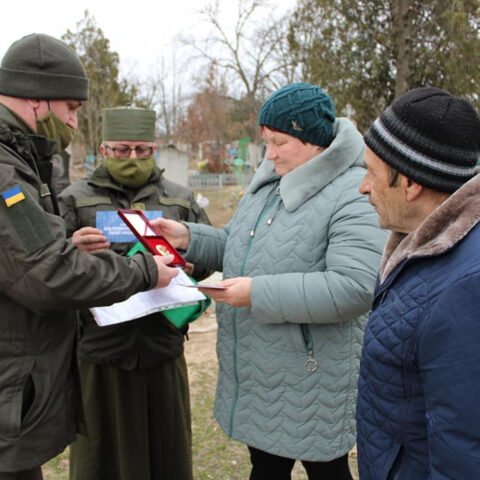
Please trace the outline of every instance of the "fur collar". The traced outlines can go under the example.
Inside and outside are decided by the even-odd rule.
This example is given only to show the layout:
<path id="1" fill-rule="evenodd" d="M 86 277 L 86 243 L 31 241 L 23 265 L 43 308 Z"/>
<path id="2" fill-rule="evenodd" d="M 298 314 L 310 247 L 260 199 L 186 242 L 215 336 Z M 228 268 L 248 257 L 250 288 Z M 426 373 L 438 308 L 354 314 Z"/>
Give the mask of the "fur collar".
<path id="1" fill-rule="evenodd" d="M 392 233 L 386 245 L 380 269 L 380 279 L 382 283 L 398 264 L 408 258 L 440 255 L 452 248 L 470 232 L 480 220 L 480 175 L 476 175 L 437 207 L 420 225 L 416 230 L 408 234 Z"/>

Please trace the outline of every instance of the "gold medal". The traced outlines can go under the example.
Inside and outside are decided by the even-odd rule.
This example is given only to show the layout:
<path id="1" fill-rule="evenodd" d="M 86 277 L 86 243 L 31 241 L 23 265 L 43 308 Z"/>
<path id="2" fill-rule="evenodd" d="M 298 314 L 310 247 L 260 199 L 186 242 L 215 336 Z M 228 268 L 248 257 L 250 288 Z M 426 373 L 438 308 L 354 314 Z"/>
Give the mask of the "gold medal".
<path id="1" fill-rule="evenodd" d="M 161 255 L 169 255 L 170 253 L 166 247 L 162 245 L 157 245 L 156 248 L 157 252 Z"/>

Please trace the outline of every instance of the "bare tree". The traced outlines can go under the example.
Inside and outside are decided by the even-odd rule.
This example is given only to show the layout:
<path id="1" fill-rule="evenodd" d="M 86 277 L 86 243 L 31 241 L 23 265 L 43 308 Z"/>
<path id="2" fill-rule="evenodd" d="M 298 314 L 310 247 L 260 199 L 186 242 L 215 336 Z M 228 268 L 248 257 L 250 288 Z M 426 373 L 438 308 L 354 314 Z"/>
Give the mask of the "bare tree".
<path id="1" fill-rule="evenodd" d="M 75 31 L 68 30 L 62 37 L 64 41 L 75 49 L 85 67 L 89 80 L 89 100 L 80 111 L 79 126 L 80 134 L 83 138 L 83 143 L 88 153 L 96 154 L 101 139 L 101 113 L 103 107 L 112 107 L 132 102 L 135 97 L 137 90 L 136 85 L 124 79 L 119 80 L 119 65 L 120 59 L 118 53 L 111 50 L 110 42 L 96 22 L 95 18 L 86 9 L 83 19 L 78 22 Z"/>
<path id="2" fill-rule="evenodd" d="M 181 122 L 179 136 L 184 141 L 189 143 L 194 151 L 202 144 L 203 153 L 208 159 L 208 170 L 216 172 L 224 171 L 225 145 L 242 135 L 236 120 L 237 114 L 236 109 L 238 102 L 226 95 L 227 89 L 225 78 L 219 73 L 219 69 L 215 64 L 211 64 L 207 76 L 199 81 L 198 90 L 193 96 L 184 117 Z"/>
<path id="3" fill-rule="evenodd" d="M 197 57 L 204 61 L 206 65 L 215 64 L 218 68 L 227 72 L 229 80 L 230 95 L 245 103 L 248 114 L 246 129 L 248 135 L 253 139 L 257 138 L 256 118 L 259 106 L 267 93 L 281 84 L 292 81 L 295 77 L 296 65 L 288 54 L 287 31 L 288 23 L 285 18 L 275 18 L 270 9 L 267 16 L 261 16 L 262 10 L 265 14 L 268 3 L 264 0 L 238 0 L 236 22 L 233 29 L 228 29 L 221 21 L 220 1 L 216 0 L 199 10 L 199 16 L 213 29 L 212 34 L 202 41 L 184 37 L 183 41 L 197 52 Z"/>
<path id="4" fill-rule="evenodd" d="M 155 110 L 157 115 L 157 130 L 167 143 L 176 143 L 178 139 L 178 127 L 180 119 L 185 108 L 186 97 L 183 93 L 182 86 L 187 83 L 186 79 L 188 74 L 184 65 L 177 67 L 177 59 L 174 51 L 170 60 L 163 56 L 158 59 L 155 70 L 144 78 L 142 81 L 137 81 L 139 88 L 139 101 L 143 106 Z"/>

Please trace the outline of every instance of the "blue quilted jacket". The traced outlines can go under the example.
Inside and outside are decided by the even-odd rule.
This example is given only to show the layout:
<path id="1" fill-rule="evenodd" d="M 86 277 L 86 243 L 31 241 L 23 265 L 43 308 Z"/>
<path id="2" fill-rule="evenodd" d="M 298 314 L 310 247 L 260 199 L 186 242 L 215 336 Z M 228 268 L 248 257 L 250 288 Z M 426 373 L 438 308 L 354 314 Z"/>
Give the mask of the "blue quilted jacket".
<path id="1" fill-rule="evenodd" d="M 410 235 L 393 234 L 388 241 L 381 271 L 381 280 L 375 294 L 373 309 L 366 328 L 360 373 L 358 403 L 358 449 L 361 480 L 474 480 L 480 478 L 480 225 L 480 177 L 477 176 L 445 201 Z"/>
<path id="2" fill-rule="evenodd" d="M 280 178 L 274 171 L 272 162 L 265 160 L 258 170 L 229 225 L 223 229 L 190 224 L 192 241 L 186 257 L 223 273 L 225 278 L 252 276 L 251 308 L 236 308 L 226 305 L 217 305 L 219 374 L 215 407 L 215 415 L 222 429 L 230 436 L 246 444 L 277 455 L 312 461 L 327 461 L 345 454 L 355 443 L 355 410 L 359 360 L 366 313 L 369 309 L 386 235 L 378 226 L 378 218 L 366 198 L 359 194 L 358 187 L 363 175 L 363 139 L 350 121 L 342 119 L 337 122 L 335 140 L 325 151 Z"/>

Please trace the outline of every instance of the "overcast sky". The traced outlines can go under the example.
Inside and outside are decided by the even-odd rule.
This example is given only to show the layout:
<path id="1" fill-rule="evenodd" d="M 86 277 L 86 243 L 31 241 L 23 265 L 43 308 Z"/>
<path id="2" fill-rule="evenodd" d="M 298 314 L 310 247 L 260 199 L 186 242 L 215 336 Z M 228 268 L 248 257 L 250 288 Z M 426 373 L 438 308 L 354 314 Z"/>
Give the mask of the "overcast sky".
<path id="1" fill-rule="evenodd" d="M 117 0 L 116 2 L 96 0 L 9 0 L 2 5 L 2 24 L 0 36 L 0 59 L 13 41 L 29 33 L 45 33 L 60 38 L 67 30 L 76 31 L 76 24 L 83 19 L 85 10 L 89 11 L 110 42 L 111 49 L 119 54 L 121 71 L 128 72 L 135 68 L 146 74 L 154 69 L 156 63 L 171 46 L 175 36 L 180 33 L 195 33 L 199 28 L 197 11 L 208 0 Z M 233 23 L 236 11 L 237 0 L 220 0 L 221 9 L 231 12 L 225 20 Z M 295 6 L 297 0 L 272 0 L 277 15 Z"/>

